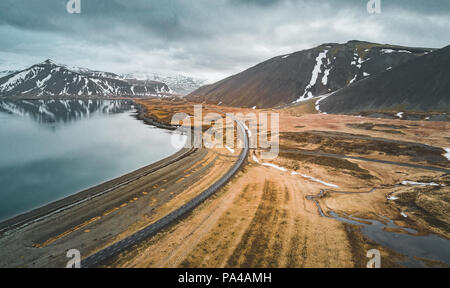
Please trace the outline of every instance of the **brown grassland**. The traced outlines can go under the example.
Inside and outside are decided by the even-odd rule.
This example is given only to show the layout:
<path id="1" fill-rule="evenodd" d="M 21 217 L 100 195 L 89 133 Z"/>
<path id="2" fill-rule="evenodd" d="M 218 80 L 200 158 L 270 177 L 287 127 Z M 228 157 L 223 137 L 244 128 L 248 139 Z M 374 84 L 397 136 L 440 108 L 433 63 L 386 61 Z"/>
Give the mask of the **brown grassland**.
<path id="1" fill-rule="evenodd" d="M 450 234 L 449 192 L 450 178 L 446 173 L 365 160 L 331 157 L 327 154 L 343 155 L 448 169 L 450 165 L 440 147 L 449 147 L 450 124 L 445 122 L 406 121 L 368 118 L 340 115 L 326 115 L 313 113 L 313 103 L 309 102 L 299 106 L 266 111 L 280 113 L 280 155 L 270 163 L 289 169 L 284 171 L 261 165 L 260 154 L 262 149 L 253 149 L 245 167 L 228 185 L 181 221 L 129 251 L 123 253 L 106 266 L 123 267 L 364 267 L 368 261 L 365 254 L 369 249 L 378 248 L 382 253 L 384 267 L 398 267 L 405 256 L 375 243 L 362 234 L 359 227 L 321 216 L 315 203 L 306 198 L 329 188 L 311 178 L 338 185 L 317 200 L 326 215 L 332 210 L 338 214 L 383 221 L 383 216 L 391 219 L 400 227 L 415 228 L 421 236 L 432 232 L 449 240 Z M 193 104 L 182 101 L 142 100 L 140 104 L 145 105 L 150 113 L 162 121 L 169 121 L 173 113 L 180 112 L 193 113 Z M 256 110 L 205 105 L 204 114 L 219 108 L 226 112 L 260 112 Z M 407 186 L 399 184 L 404 180 L 422 182 L 435 182 L 447 186 Z M 388 195 L 394 195 L 399 199 L 395 201 L 387 200 Z M 408 218 L 402 217 L 401 212 L 406 213 Z"/>

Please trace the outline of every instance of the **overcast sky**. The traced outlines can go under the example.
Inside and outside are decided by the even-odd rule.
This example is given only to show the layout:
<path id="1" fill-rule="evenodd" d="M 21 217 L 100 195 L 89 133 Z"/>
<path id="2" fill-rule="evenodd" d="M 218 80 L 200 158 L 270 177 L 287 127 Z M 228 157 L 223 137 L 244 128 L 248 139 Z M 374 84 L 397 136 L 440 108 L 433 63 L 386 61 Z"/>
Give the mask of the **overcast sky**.
<path id="1" fill-rule="evenodd" d="M 411 46 L 439 48 L 450 45 L 450 0 L 381 0 L 382 14 L 370 15 L 366 9 L 367 0 L 81 0 L 81 14 L 69 14 L 66 10 L 67 0 L 0 0 L 0 70 L 23 68 L 49 58 L 60 63 L 119 73 L 142 72 L 153 72 L 167 74 L 183 74 L 214 81 L 239 72 L 271 57 L 313 47 L 328 42 L 346 42 L 351 39 Z"/>

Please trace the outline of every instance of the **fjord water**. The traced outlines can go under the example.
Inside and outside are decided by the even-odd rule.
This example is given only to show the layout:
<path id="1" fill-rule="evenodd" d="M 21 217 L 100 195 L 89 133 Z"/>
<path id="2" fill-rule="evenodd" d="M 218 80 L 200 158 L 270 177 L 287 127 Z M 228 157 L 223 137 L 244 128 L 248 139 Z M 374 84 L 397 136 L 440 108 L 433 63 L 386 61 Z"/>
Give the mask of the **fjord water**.
<path id="1" fill-rule="evenodd" d="M 146 125 L 134 117 L 133 102 L 124 100 L 109 101 L 105 100 L 74 101 L 70 100 L 32 101 L 0 101 L 0 220 L 6 219 L 70 195 L 160 160 L 175 153 L 179 149 L 171 145 L 171 132 Z"/>

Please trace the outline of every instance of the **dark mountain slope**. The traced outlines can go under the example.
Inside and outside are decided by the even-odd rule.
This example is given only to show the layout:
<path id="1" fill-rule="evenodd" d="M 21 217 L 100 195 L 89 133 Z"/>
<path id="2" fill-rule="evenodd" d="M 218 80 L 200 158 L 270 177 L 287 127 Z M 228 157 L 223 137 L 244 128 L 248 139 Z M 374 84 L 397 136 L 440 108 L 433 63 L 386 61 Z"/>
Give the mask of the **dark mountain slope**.
<path id="1" fill-rule="evenodd" d="M 324 44 L 315 48 L 273 58 L 257 65 L 245 71 L 210 85 L 203 86 L 186 97 L 190 100 L 201 101 L 217 104 L 222 102 L 224 105 L 254 107 L 273 107 L 278 105 L 287 104 L 308 99 L 335 91 L 357 81 L 380 73 L 430 52 L 433 49 L 412 48 L 355 41 L 351 41 L 344 44 Z"/>
<path id="2" fill-rule="evenodd" d="M 320 110 L 329 113 L 347 113 L 363 111 L 390 109 L 394 109 L 400 111 L 446 111 L 450 110 L 450 46 L 448 46 L 429 54 L 418 58 L 383 73 L 374 76 L 354 84 L 337 92 L 320 102 Z"/>

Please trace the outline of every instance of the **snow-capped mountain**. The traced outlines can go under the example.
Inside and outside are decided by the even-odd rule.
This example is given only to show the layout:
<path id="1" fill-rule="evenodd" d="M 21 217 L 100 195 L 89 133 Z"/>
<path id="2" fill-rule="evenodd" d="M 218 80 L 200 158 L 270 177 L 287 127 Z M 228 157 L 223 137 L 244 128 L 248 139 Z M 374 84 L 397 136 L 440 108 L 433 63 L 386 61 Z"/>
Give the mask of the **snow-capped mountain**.
<path id="1" fill-rule="evenodd" d="M 58 65 L 50 60 L 45 61 L 32 66 L 24 70 L 18 71 L 0 78 L 0 97 L 42 98 L 52 97 L 54 98 L 89 97 L 142 97 L 149 96 L 162 97 L 171 93 L 170 89 L 165 83 L 154 81 L 128 81 L 113 73 L 103 72 L 80 68 Z"/>
<path id="2" fill-rule="evenodd" d="M 321 45 L 315 48 L 275 57 L 240 73 L 213 84 L 204 86 L 187 96 L 188 99 L 196 101 L 204 101 L 215 104 L 221 103 L 225 105 L 263 108 L 296 103 L 333 92 L 367 78 L 380 74 L 408 61 L 427 54 L 434 49 L 414 48 L 357 41 L 350 41 L 344 44 L 329 43 Z"/>
<path id="3" fill-rule="evenodd" d="M 127 79 L 148 80 L 146 79 L 161 82 L 167 84 L 173 92 L 175 94 L 184 96 L 194 91 L 202 86 L 206 84 L 206 80 L 197 79 L 195 78 L 182 75 L 164 75 L 153 73 L 137 72 L 135 73 L 131 73 L 122 75 L 122 78 Z"/>

